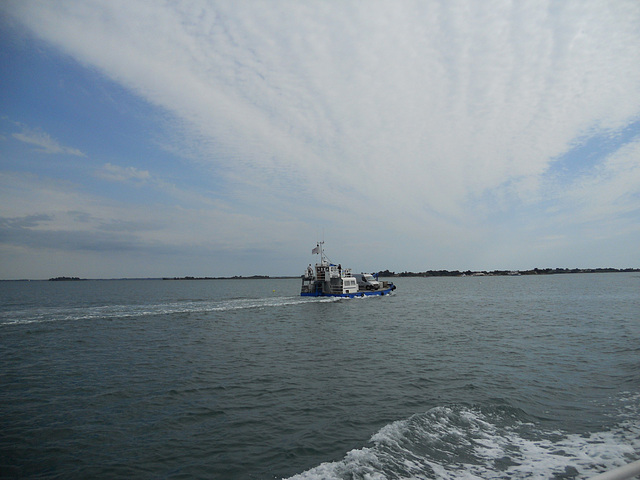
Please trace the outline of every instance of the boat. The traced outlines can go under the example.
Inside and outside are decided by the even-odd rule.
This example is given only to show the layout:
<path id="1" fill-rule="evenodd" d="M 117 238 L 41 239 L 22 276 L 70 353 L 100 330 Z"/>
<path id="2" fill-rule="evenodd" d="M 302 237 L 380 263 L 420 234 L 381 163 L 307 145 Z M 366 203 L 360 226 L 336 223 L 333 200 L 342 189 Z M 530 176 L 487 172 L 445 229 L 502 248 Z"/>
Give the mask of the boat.
<path id="1" fill-rule="evenodd" d="M 319 255 L 319 261 L 313 268 L 310 263 L 302 277 L 301 296 L 320 297 L 341 297 L 352 298 L 368 296 L 381 296 L 391 294 L 397 287 L 391 282 L 379 280 L 377 274 L 352 274 L 351 268 L 344 268 L 339 264 L 331 263 L 325 254 L 323 248 L 324 242 L 318 242 L 311 254 Z"/>

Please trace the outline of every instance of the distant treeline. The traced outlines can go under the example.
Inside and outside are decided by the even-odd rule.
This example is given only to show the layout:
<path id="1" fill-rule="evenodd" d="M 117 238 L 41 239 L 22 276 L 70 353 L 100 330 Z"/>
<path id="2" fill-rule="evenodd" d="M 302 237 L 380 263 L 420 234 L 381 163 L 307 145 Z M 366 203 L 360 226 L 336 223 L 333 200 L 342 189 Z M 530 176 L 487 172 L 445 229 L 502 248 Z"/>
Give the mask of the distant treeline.
<path id="1" fill-rule="evenodd" d="M 431 277 L 454 276 L 484 276 L 482 275 L 497 276 L 532 275 L 566 274 L 585 273 L 602 273 L 625 272 L 640 272 L 639 268 L 628 268 L 624 269 L 608 268 L 585 269 L 573 268 L 575 269 L 561 268 L 547 268 L 543 269 L 535 268 L 531 270 L 510 271 L 512 270 L 476 271 L 469 270 L 465 271 L 453 270 L 455 271 L 443 270 L 430 270 L 422 272 L 403 272 L 397 273 L 386 270 L 378 272 L 380 277 Z"/>
<path id="2" fill-rule="evenodd" d="M 531 270 L 522 270 L 518 271 L 506 270 L 481 271 L 437 270 L 430 270 L 422 272 L 410 272 L 406 271 L 397 273 L 387 270 L 383 270 L 378 272 L 379 277 L 445 277 L 468 276 L 499 276 L 532 275 L 567 274 L 584 273 L 604 273 L 627 272 L 640 272 L 640 268 L 628 268 L 624 269 L 608 268 L 582 269 L 576 268 L 572 269 L 564 268 L 547 268 L 543 269 L 535 268 Z M 293 277 L 287 276 L 252 275 L 254 276 L 211 277 L 196 277 L 192 276 L 176 277 L 165 277 L 161 280 L 207 280 L 260 279 L 279 279 L 300 278 L 297 276 Z M 61 276 L 61 277 L 50 278 L 49 281 L 82 281 L 87 279 L 76 277 Z"/>
<path id="3" fill-rule="evenodd" d="M 166 277 L 162 280 L 217 280 L 226 279 L 224 280 L 231 279 L 267 279 L 282 278 L 286 277 L 272 277 L 264 275 L 254 275 L 252 276 L 244 276 L 222 277 L 195 277 L 191 276 L 179 277 Z"/>

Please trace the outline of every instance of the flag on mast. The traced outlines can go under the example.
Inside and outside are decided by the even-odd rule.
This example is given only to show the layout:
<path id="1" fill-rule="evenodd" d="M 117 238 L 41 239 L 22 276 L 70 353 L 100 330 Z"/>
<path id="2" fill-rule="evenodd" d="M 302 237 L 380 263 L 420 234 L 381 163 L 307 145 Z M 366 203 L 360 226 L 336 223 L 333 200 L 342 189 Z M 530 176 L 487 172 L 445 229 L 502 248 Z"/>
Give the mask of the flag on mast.
<path id="1" fill-rule="evenodd" d="M 318 254 L 320 253 L 320 249 L 318 244 L 312 251 L 312 254 Z"/>

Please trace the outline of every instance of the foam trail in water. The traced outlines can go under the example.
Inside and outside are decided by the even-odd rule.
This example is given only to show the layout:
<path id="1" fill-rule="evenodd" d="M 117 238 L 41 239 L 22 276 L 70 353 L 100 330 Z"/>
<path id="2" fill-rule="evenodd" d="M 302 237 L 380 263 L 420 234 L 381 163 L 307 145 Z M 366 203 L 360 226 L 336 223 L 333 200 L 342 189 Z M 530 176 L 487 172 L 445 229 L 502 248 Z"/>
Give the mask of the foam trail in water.
<path id="1" fill-rule="evenodd" d="M 25 324 L 58 321 L 75 321 L 105 318 L 126 318 L 157 315 L 220 312 L 246 309 L 280 307 L 311 302 L 332 302 L 342 300 L 337 297 L 308 297 L 290 296 L 284 297 L 249 298 L 221 300 L 217 301 L 187 301 L 156 304 L 138 305 L 113 305 L 82 307 L 42 307 L 31 309 L 23 309 L 0 314 L 0 325 L 6 325 Z"/>
<path id="2" fill-rule="evenodd" d="M 584 479 L 628 463 L 637 459 L 640 451 L 640 423 L 636 418 L 624 420 L 611 430 L 584 435 L 568 434 L 557 431 L 543 431 L 529 423 L 519 421 L 516 415 L 505 410 L 494 412 L 458 406 L 437 408 L 385 426 L 370 439 L 374 446 L 350 451 L 341 461 L 322 464 L 308 471 L 294 476 L 290 480 L 349 479 L 377 480 L 388 479 L 513 479 L 538 479 L 561 478 Z"/>

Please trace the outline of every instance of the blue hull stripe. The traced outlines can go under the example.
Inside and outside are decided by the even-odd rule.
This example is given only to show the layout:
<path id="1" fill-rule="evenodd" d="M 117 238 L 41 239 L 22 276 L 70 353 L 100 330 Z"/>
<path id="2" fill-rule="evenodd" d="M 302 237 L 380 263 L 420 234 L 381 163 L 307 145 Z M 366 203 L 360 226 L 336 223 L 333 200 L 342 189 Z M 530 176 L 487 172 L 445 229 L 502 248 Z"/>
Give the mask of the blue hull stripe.
<path id="1" fill-rule="evenodd" d="M 373 291 L 360 291 L 356 293 L 332 294 L 328 294 L 321 292 L 305 293 L 301 293 L 301 296 L 316 297 L 335 297 L 354 298 L 368 296 L 381 296 L 390 294 L 394 288 L 386 288 L 388 289 Z"/>

